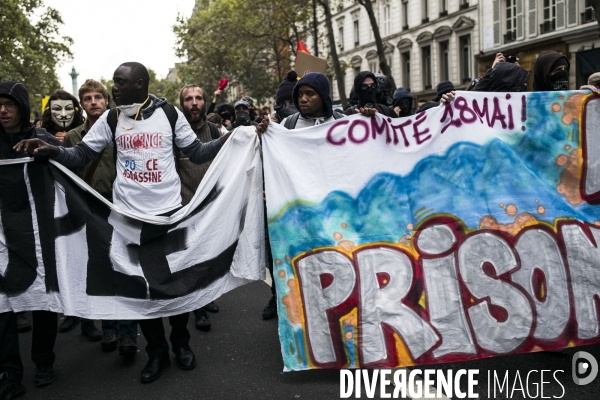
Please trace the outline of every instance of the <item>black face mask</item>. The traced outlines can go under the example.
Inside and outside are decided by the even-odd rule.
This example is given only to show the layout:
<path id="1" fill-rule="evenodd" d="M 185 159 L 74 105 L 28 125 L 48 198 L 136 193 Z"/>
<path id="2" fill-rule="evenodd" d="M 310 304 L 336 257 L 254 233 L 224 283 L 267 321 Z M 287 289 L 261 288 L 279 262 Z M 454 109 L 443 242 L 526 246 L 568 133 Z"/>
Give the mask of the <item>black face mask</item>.
<path id="1" fill-rule="evenodd" d="M 236 112 L 236 123 L 239 125 L 244 125 L 249 123 L 250 121 L 250 116 L 248 113 L 244 112 Z"/>
<path id="2" fill-rule="evenodd" d="M 289 105 L 280 107 L 276 107 L 276 114 L 278 121 L 282 121 L 289 116 L 294 114 L 298 112 L 298 110 L 295 105 L 291 104 Z"/>
<path id="3" fill-rule="evenodd" d="M 228 112 L 224 112 L 220 114 L 221 117 L 223 121 L 227 120 L 231 121 L 231 114 Z"/>
<path id="4" fill-rule="evenodd" d="M 362 107 L 373 108 L 375 103 L 376 95 L 376 89 L 372 87 L 368 87 L 366 90 L 361 88 L 358 93 L 358 98 L 359 102 L 358 103 L 359 107 Z"/>
<path id="5" fill-rule="evenodd" d="M 568 83 L 569 73 L 567 70 L 563 70 L 559 72 L 550 77 L 550 81 L 552 85 L 553 90 L 557 91 L 568 90 Z"/>

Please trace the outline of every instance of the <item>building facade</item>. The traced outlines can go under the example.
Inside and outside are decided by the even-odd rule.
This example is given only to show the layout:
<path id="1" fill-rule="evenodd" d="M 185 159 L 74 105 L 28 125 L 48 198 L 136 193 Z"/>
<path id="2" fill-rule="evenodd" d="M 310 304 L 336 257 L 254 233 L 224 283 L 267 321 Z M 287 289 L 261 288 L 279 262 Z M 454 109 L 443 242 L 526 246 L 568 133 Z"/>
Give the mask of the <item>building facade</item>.
<path id="1" fill-rule="evenodd" d="M 598 35 L 598 27 L 591 0 L 490 0 L 480 2 L 482 48 L 477 58 L 479 75 L 483 74 L 492 64 L 497 52 L 518 56 L 521 67 L 531 72 L 535 61 L 539 53 L 544 50 L 554 50 L 565 54 L 571 62 L 569 85 L 570 89 L 576 89 L 587 83 L 587 79 L 592 73 L 600 71 L 600 39 Z M 530 77 L 530 90 L 533 78 Z"/>
<path id="2" fill-rule="evenodd" d="M 600 70 L 600 42 L 597 23 L 590 0 L 372 0 L 388 63 L 397 86 L 407 88 L 419 102 L 434 98 L 437 83 L 448 80 L 453 82 L 457 89 L 465 89 L 474 78 L 483 75 L 492 64 L 497 52 L 519 56 L 521 66 L 530 72 L 540 50 L 555 50 L 567 55 L 571 62 L 570 88 L 574 89 L 587 82 L 587 77 L 592 73 Z M 332 21 L 340 62 L 345 65 L 344 78 L 346 95 L 349 96 L 356 73 L 365 70 L 380 72 L 375 40 L 366 10 L 355 0 L 341 0 L 337 3 L 332 1 Z M 332 94 L 334 99 L 339 99 L 336 81 L 332 79 Z M 320 57 L 327 57 L 328 46 L 321 42 Z M 326 26 L 321 17 L 319 32 L 326 32 Z M 309 48 L 315 44 L 308 38 Z"/>

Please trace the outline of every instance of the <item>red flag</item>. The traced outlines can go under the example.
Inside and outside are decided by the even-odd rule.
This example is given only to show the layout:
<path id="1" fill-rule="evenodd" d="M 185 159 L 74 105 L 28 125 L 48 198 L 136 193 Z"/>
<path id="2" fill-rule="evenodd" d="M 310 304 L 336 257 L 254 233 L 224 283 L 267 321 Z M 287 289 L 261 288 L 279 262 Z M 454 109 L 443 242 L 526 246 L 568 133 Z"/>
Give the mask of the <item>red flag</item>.
<path id="1" fill-rule="evenodd" d="M 307 48 L 304 44 L 299 38 L 297 41 L 297 52 L 305 52 L 303 53 L 311 54 Z"/>

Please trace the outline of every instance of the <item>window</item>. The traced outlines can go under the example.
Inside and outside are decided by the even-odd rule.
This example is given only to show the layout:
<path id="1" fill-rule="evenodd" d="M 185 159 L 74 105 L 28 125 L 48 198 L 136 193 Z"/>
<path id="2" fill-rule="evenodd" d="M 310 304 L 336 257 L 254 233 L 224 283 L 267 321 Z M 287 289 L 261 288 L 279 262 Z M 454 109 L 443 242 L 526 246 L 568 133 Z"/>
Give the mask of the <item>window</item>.
<path id="1" fill-rule="evenodd" d="M 466 83 L 471 82 L 471 55 L 470 40 L 470 36 L 465 36 L 460 38 L 459 42 L 460 44 L 460 57 L 461 61 L 460 63 L 461 73 L 461 77 L 462 83 Z"/>
<path id="2" fill-rule="evenodd" d="M 428 4 L 429 0 L 422 0 L 422 23 L 425 23 L 429 22 L 429 9 Z"/>
<path id="3" fill-rule="evenodd" d="M 410 72 L 410 52 L 406 52 L 401 54 L 402 63 L 404 68 L 403 73 L 403 87 L 408 90 L 410 90 L 410 82 L 411 84 L 410 77 L 411 77 Z"/>
<path id="4" fill-rule="evenodd" d="M 403 30 L 405 30 L 409 28 L 408 21 L 408 0 L 404 0 L 402 4 L 403 14 Z"/>
<path id="5" fill-rule="evenodd" d="M 343 27 L 339 27 L 338 34 L 338 40 L 340 51 L 344 51 L 344 32 Z"/>
<path id="6" fill-rule="evenodd" d="M 383 22 L 383 28 L 384 36 L 385 36 L 389 35 L 391 31 L 391 23 L 390 16 L 391 12 L 390 9 L 390 5 L 386 5 L 383 9 L 383 17 L 384 15 Z"/>
<path id="7" fill-rule="evenodd" d="M 542 14 L 542 18 L 543 22 L 540 26 L 540 33 L 542 34 L 554 31 L 556 27 L 556 0 L 543 0 Z"/>
<path id="8" fill-rule="evenodd" d="M 353 22 L 354 30 L 354 41 L 355 46 L 359 46 L 359 22 L 358 20 L 354 20 Z"/>
<path id="9" fill-rule="evenodd" d="M 439 16 L 442 17 L 447 16 L 448 14 L 448 10 L 447 6 L 448 0 L 440 0 L 439 12 Z"/>
<path id="10" fill-rule="evenodd" d="M 369 71 L 373 72 L 374 73 L 379 73 L 378 69 L 378 63 L 377 59 L 373 59 L 375 60 L 370 60 L 368 64 L 369 66 Z"/>
<path id="11" fill-rule="evenodd" d="M 425 90 L 432 88 L 432 84 L 431 61 L 431 46 L 426 46 L 422 48 L 422 63 L 423 67 L 422 71 L 423 77 L 423 85 Z"/>
<path id="12" fill-rule="evenodd" d="M 517 18 L 516 14 L 517 10 L 517 0 L 506 0 L 506 10 L 505 14 L 506 18 L 505 25 L 504 44 L 512 42 L 516 40 L 516 30 Z"/>
<path id="13" fill-rule="evenodd" d="M 445 81 L 450 81 L 449 72 L 449 42 L 445 41 L 440 43 L 440 80 Z"/>
<path id="14" fill-rule="evenodd" d="M 581 13 L 581 23 L 586 23 L 596 21 L 596 18 L 594 9 L 592 4 L 592 0 L 585 0 L 584 6 L 585 8 L 583 13 Z"/>

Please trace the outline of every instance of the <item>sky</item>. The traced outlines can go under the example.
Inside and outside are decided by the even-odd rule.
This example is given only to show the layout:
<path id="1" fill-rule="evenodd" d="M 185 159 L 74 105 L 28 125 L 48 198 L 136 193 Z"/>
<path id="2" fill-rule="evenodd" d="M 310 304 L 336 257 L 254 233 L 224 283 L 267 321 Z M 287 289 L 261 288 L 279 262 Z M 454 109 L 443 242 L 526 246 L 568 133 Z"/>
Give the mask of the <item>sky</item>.
<path id="1" fill-rule="evenodd" d="M 74 59 L 65 61 L 57 70 L 59 81 L 65 90 L 72 92 L 72 80 L 70 74 L 73 65 L 79 74 L 78 86 L 88 79 L 111 78 L 114 71 L 122 62 L 136 61 L 155 71 L 159 79 L 164 78 L 176 62 L 183 61 L 175 56 L 175 36 L 172 29 L 179 13 L 188 19 L 191 15 L 196 0 L 105 0 L 101 1 L 45 0 L 44 4 L 59 11 L 63 19 L 62 34 L 71 37 L 74 43 L 71 49 Z"/>

